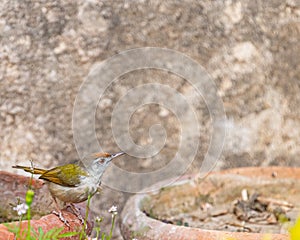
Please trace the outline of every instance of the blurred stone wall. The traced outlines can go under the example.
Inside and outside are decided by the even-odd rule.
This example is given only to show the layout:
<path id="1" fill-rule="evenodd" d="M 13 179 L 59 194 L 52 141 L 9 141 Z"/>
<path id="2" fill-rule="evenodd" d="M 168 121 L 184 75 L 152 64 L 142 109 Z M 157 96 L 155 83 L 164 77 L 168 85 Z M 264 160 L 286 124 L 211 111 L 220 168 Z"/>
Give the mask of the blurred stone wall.
<path id="1" fill-rule="evenodd" d="M 223 101 L 228 120 L 223 123 L 227 130 L 226 143 L 216 169 L 243 166 L 288 165 L 299 166 L 300 140 L 300 0 L 234 1 L 114 1 L 75 1 L 69 0 L 35 1 L 1 0 L 0 5 L 0 165 L 2 170 L 12 171 L 11 164 L 27 164 L 30 158 L 40 167 L 51 167 L 76 159 L 77 155 L 72 136 L 72 112 L 75 99 L 81 85 L 93 65 L 121 51 L 139 47 L 153 46 L 173 49 L 188 55 L 204 67 L 216 84 Z M 146 144 L 149 140 L 148 131 L 150 126 L 159 122 L 165 127 L 168 135 L 167 144 L 159 156 L 141 161 L 128 157 L 122 158 L 116 165 L 131 171 L 144 172 L 157 169 L 166 164 L 176 151 L 179 140 L 180 129 L 176 123 L 176 117 L 169 111 L 156 105 L 148 105 L 132 116 L 130 130 L 134 141 L 139 144 Z M 126 74 L 121 81 L 117 82 L 108 89 L 100 101 L 96 114 L 96 133 L 102 148 L 109 152 L 119 150 L 113 138 L 110 126 L 110 117 L 114 106 L 120 97 L 135 85 L 153 82 L 167 84 L 183 93 L 191 91 L 191 86 L 182 78 L 154 70 L 149 70 Z M 209 114 L 204 101 L 195 98 L 195 104 L 201 124 L 201 143 L 197 156 L 189 171 L 194 173 L 200 165 L 210 140 L 210 127 Z M 101 215 L 108 216 L 106 211 L 113 202 L 121 207 L 128 195 L 104 187 L 104 192 L 99 200 L 95 200 L 94 207 Z M 117 233 L 115 239 L 121 239 Z"/>

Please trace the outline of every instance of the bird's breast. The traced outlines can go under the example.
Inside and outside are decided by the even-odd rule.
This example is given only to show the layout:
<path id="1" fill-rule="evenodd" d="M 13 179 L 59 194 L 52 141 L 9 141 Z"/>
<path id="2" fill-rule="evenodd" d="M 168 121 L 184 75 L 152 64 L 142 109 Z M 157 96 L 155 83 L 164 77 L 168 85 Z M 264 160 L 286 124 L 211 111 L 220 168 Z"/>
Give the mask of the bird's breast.
<path id="1" fill-rule="evenodd" d="M 92 182 L 84 182 L 77 186 L 74 187 L 62 186 L 51 182 L 48 184 L 49 190 L 53 196 L 60 200 L 64 202 L 75 203 L 77 203 L 85 201 L 88 199 L 89 195 L 94 195 L 97 191 L 98 189 L 98 185 Z"/>

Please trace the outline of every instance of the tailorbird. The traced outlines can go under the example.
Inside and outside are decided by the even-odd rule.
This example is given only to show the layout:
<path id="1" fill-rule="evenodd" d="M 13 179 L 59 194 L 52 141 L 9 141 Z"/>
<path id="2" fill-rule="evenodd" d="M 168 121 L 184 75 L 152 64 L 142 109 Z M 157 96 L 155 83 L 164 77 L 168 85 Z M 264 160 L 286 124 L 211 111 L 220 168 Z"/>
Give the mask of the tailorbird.
<path id="1" fill-rule="evenodd" d="M 126 153 L 122 152 L 111 154 L 103 152 L 104 153 L 94 153 L 87 156 L 82 159 L 72 163 L 52 168 L 48 170 L 32 167 L 18 166 L 20 165 L 13 166 L 13 168 L 23 169 L 23 170 L 32 174 L 40 174 L 40 179 L 47 181 L 49 190 L 58 209 L 56 198 L 66 203 L 70 203 L 74 211 L 73 203 L 79 203 L 87 200 L 89 196 L 93 196 L 97 191 L 101 183 L 101 177 L 111 161 L 115 158 Z M 61 220 L 67 224 L 62 215 L 61 211 L 58 208 L 59 212 L 58 214 Z"/>

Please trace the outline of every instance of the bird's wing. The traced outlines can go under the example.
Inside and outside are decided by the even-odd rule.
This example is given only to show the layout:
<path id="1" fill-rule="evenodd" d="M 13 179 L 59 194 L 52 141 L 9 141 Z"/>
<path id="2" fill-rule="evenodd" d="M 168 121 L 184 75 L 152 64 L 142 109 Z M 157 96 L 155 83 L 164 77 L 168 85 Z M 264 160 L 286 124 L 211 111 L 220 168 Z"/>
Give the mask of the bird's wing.
<path id="1" fill-rule="evenodd" d="M 73 187 L 75 187 L 79 185 L 82 177 L 88 176 L 88 173 L 84 171 L 81 167 L 75 164 L 68 164 L 61 167 L 56 167 L 47 171 L 42 174 L 39 178 L 42 179 L 64 186 Z"/>

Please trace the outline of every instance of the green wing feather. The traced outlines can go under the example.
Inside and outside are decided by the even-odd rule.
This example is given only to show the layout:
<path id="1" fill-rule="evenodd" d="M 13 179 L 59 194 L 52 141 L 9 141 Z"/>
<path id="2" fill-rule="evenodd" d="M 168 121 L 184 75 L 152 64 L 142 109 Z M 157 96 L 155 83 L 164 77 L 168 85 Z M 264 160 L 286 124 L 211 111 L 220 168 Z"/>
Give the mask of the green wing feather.
<path id="1" fill-rule="evenodd" d="M 81 181 L 81 176 L 88 176 L 88 173 L 85 171 L 79 166 L 75 164 L 67 164 L 67 165 L 56 167 L 47 171 L 42 174 L 39 178 L 42 179 L 64 186 L 73 187 L 75 187 L 79 185 Z"/>

